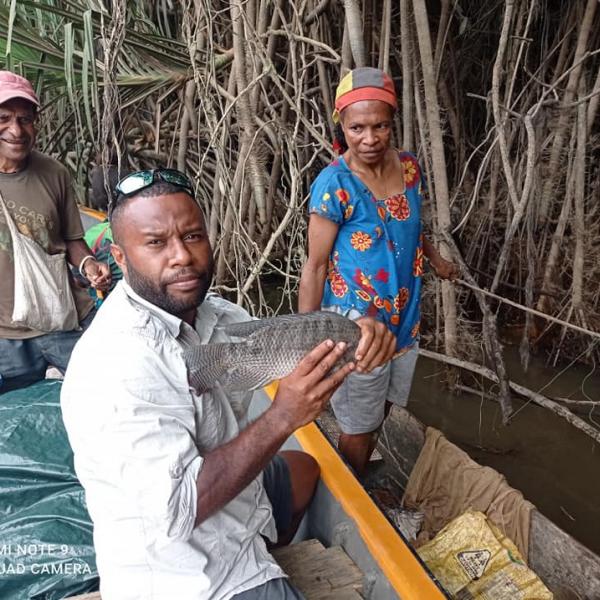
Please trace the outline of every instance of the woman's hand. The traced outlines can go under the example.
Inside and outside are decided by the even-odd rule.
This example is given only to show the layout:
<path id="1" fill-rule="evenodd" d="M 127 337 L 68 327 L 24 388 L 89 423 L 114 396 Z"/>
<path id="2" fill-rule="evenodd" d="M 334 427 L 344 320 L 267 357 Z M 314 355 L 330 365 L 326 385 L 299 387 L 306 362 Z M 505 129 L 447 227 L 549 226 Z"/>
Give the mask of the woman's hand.
<path id="1" fill-rule="evenodd" d="M 437 276 L 441 278 L 453 281 L 459 276 L 460 272 L 458 266 L 454 263 L 444 259 L 439 255 L 434 259 L 430 260 L 430 264 Z"/>
<path id="2" fill-rule="evenodd" d="M 361 337 L 355 354 L 357 371 L 360 372 L 369 372 L 389 361 L 393 356 L 396 350 L 396 336 L 389 330 L 385 324 L 371 317 L 361 317 L 354 322 L 361 328 Z"/>
<path id="3" fill-rule="evenodd" d="M 423 237 L 423 252 L 437 276 L 443 279 L 447 279 L 452 281 L 460 275 L 459 267 L 454 263 L 443 258 L 442 256 L 425 235 Z"/>

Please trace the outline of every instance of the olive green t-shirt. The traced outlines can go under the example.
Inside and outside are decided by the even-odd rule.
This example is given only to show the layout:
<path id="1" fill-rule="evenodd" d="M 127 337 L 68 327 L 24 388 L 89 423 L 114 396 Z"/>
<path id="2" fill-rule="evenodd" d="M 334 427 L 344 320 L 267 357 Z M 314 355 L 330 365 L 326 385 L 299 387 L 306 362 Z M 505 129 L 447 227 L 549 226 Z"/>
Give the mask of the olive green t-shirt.
<path id="1" fill-rule="evenodd" d="M 37 151 L 33 151 L 25 168 L 17 173 L 0 173 L 0 191 L 7 207 L 20 232 L 34 240 L 50 254 L 65 252 L 67 241 L 82 239 L 84 234 L 80 216 L 73 192 L 70 176 L 66 168 L 57 161 Z M 11 318 L 13 309 L 14 293 L 14 269 L 11 234 L 6 224 L 4 213 L 0 210 L 0 338 L 9 339 L 21 339 L 44 335 L 42 332 L 14 325 Z M 70 275 L 72 291 L 80 321 L 88 314 L 94 304 L 84 289 L 77 287 Z"/>

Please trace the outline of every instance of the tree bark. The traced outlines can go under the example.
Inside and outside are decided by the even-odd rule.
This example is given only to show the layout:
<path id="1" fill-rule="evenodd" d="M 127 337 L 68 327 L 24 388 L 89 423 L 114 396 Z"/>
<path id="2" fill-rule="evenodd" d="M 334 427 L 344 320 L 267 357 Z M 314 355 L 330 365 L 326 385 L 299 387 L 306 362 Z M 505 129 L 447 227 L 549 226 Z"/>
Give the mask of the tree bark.
<path id="1" fill-rule="evenodd" d="M 391 31 L 391 0 L 383 0 L 383 6 L 381 24 L 381 38 L 379 41 L 379 53 L 378 68 L 389 74 L 390 43 Z"/>
<path id="2" fill-rule="evenodd" d="M 575 157 L 574 219 L 575 247 L 573 262 L 573 287 L 572 304 L 577 313 L 583 307 L 583 284 L 585 233 L 585 187 L 587 127 L 587 108 L 585 103 L 581 102 L 578 107 L 577 128 L 577 147 Z M 584 86 L 580 83 L 580 97 L 584 96 Z"/>
<path id="3" fill-rule="evenodd" d="M 448 183 L 440 117 L 440 112 L 437 94 L 430 33 L 425 0 L 413 0 L 413 6 L 423 73 L 426 110 L 429 133 L 431 144 L 433 183 L 437 212 L 439 230 L 451 230 Z M 452 356 L 456 354 L 457 318 L 456 302 L 454 290 L 448 281 L 442 281 L 442 293 L 445 325 L 444 336 L 446 353 Z M 451 257 L 446 243 L 441 243 L 441 253 L 446 259 Z"/>
<path id="4" fill-rule="evenodd" d="M 401 45 L 402 75 L 402 131 L 403 137 L 402 144 L 404 149 L 409 150 L 414 150 L 413 134 L 414 136 L 413 109 L 414 99 L 412 87 L 412 63 L 411 30 L 409 24 L 409 0 L 400 0 L 400 26 L 401 30 L 400 41 Z"/>
<path id="5" fill-rule="evenodd" d="M 190 124 L 193 120 L 192 112 L 192 108 L 196 90 L 196 85 L 194 80 L 189 80 L 186 84 L 183 92 L 184 98 L 184 110 L 180 126 L 179 137 L 179 142 L 177 160 L 177 169 L 183 172 L 186 172 L 186 160 L 188 148 L 188 137 L 190 128 Z"/>
<path id="6" fill-rule="evenodd" d="M 586 50 L 589 38 L 592 31 L 592 25 L 596 9 L 598 4 L 598 0 L 588 0 L 580 28 L 573 60 L 573 65 L 578 65 L 570 72 L 565 93 L 562 100 L 562 108 L 557 125 L 554 129 L 554 135 L 550 158 L 548 163 L 547 172 L 543 188 L 539 211 L 539 221 L 544 223 L 550 213 L 551 200 L 554 196 L 558 178 L 564 171 L 558 168 L 572 112 L 564 106 L 571 103 L 576 96 L 583 65 L 580 61 Z"/>
<path id="7" fill-rule="evenodd" d="M 257 158 L 257 153 L 253 151 L 256 129 L 250 107 L 250 102 L 246 91 L 248 84 L 246 75 L 247 67 L 245 57 L 246 48 L 244 43 L 246 36 L 244 25 L 243 4 L 240 0 L 231 0 L 230 9 L 233 28 L 233 44 L 235 56 L 233 66 L 236 75 L 238 96 L 236 100 L 241 134 L 241 146 L 240 157 L 242 161 L 247 160 L 249 181 L 252 188 L 253 196 L 257 206 L 259 218 L 263 226 L 266 221 L 266 200 L 262 170 Z"/>
<path id="8" fill-rule="evenodd" d="M 346 21 L 348 28 L 348 37 L 354 61 L 356 67 L 363 67 L 367 66 L 367 55 L 365 47 L 363 31 L 363 21 L 360 7 L 359 0 L 343 0 L 346 17 Z"/>

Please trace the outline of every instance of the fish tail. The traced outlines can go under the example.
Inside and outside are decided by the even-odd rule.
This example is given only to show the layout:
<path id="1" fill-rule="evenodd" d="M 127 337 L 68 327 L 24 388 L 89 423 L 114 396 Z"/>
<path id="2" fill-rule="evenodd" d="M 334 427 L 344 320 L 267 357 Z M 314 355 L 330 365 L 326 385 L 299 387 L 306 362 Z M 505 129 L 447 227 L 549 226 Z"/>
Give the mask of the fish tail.
<path id="1" fill-rule="evenodd" d="M 197 394 L 201 394 L 213 388 L 216 382 L 227 372 L 230 367 L 230 362 L 233 355 L 233 347 L 237 344 L 229 343 L 217 343 L 198 346 L 184 351 L 183 355 L 188 371 L 188 384 L 194 389 Z"/>

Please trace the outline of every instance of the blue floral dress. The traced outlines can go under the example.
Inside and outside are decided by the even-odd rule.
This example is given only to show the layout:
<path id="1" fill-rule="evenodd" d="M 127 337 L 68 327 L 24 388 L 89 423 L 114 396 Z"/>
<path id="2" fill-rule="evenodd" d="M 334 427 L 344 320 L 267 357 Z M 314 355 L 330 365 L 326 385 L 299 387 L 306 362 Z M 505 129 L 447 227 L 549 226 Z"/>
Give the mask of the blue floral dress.
<path id="1" fill-rule="evenodd" d="M 415 156 L 408 152 L 400 152 L 400 159 L 404 168 L 405 192 L 385 199 L 376 199 L 360 179 L 350 170 L 343 157 L 339 157 L 321 172 L 311 187 L 309 212 L 331 220 L 339 225 L 339 230 L 330 255 L 327 277 L 321 308 L 335 310 L 344 314 L 357 314 L 374 317 L 384 322 L 397 337 L 397 350 L 401 351 L 411 346 L 418 339 L 420 319 L 420 297 L 423 269 L 423 256 L 421 226 L 422 191 L 424 183 L 420 168 Z"/>

